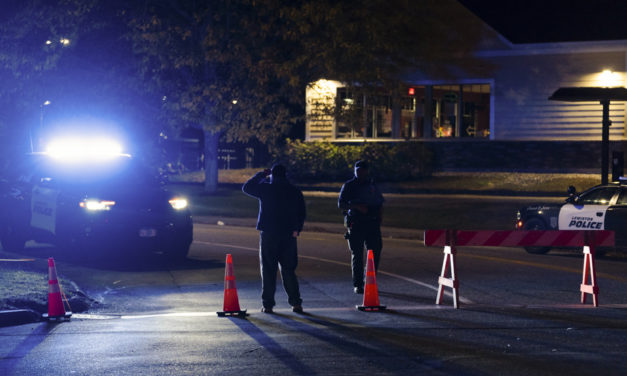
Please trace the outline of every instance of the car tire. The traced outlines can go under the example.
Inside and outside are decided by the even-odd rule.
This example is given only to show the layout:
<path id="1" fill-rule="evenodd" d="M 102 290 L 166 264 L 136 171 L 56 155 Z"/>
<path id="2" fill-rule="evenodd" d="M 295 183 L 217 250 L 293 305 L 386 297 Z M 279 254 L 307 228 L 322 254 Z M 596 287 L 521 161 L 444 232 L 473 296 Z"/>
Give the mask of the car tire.
<path id="1" fill-rule="evenodd" d="M 186 242 L 177 242 L 166 251 L 165 254 L 168 259 L 174 261 L 181 261 L 186 259 L 192 242 L 184 241 Z"/>
<path id="2" fill-rule="evenodd" d="M 0 231 L 0 241 L 1 241 L 3 250 L 8 252 L 17 253 L 24 251 L 25 244 L 27 240 L 25 234 L 16 227 L 12 225 L 3 225 Z"/>
<path id="3" fill-rule="evenodd" d="M 530 218 L 525 224 L 523 229 L 531 231 L 532 230 L 546 230 L 547 226 L 543 220 L 539 218 Z M 551 249 L 551 247 L 524 247 L 527 252 L 531 254 L 544 254 L 548 253 Z"/>

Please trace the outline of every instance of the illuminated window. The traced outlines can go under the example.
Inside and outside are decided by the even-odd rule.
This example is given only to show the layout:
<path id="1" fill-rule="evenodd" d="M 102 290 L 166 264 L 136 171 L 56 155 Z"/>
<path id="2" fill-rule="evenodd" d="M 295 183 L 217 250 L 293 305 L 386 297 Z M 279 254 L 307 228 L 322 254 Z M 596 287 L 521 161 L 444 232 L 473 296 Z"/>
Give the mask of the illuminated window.
<path id="1" fill-rule="evenodd" d="M 400 89 L 397 96 L 383 90 L 366 93 L 359 87 L 351 88 L 342 86 L 339 82 L 333 81 L 336 86 L 320 84 L 332 81 L 321 80 L 311 87 L 324 87 L 308 94 L 308 139 L 318 139 L 330 136 L 334 139 L 342 140 L 375 139 L 385 140 L 433 138 L 488 138 L 490 134 L 490 117 L 491 85 L 486 83 L 441 85 L 429 86 L 412 84 Z M 319 98 L 333 98 L 322 106 L 315 100 Z"/>

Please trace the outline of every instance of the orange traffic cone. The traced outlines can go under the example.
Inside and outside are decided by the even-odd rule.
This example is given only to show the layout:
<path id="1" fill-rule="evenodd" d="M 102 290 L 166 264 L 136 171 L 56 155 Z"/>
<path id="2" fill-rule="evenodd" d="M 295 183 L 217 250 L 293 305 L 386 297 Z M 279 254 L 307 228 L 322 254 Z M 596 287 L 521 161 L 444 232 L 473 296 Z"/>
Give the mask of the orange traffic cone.
<path id="1" fill-rule="evenodd" d="M 246 310 L 240 310 L 234 274 L 231 254 L 227 254 L 226 258 L 225 273 L 224 301 L 223 306 L 223 312 L 217 312 L 217 315 L 221 317 L 228 316 L 246 316 Z"/>
<path id="2" fill-rule="evenodd" d="M 72 314 L 71 310 L 66 312 L 63 302 L 61 289 L 59 285 L 54 261 L 52 257 L 50 257 L 48 262 L 49 272 L 49 298 L 48 313 L 41 316 L 46 319 L 69 318 Z"/>
<path id="3" fill-rule="evenodd" d="M 386 306 L 381 306 L 379 301 L 377 284 L 376 281 L 374 261 L 373 251 L 369 249 L 367 259 L 367 264 L 365 286 L 363 305 L 356 306 L 357 309 L 363 311 L 382 311 L 386 309 Z"/>

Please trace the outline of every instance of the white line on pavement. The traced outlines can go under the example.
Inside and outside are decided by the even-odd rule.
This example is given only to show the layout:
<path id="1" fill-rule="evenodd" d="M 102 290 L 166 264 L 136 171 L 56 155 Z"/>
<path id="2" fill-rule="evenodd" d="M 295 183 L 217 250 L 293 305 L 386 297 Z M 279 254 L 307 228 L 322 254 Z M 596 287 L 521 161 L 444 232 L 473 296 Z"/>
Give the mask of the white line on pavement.
<path id="1" fill-rule="evenodd" d="M 213 311 L 203 311 L 199 312 L 173 312 L 131 315 L 112 315 L 84 314 L 74 313 L 71 319 L 88 320 L 107 320 L 122 319 L 126 320 L 135 319 L 142 319 L 160 317 L 210 317 L 217 316 L 217 312 Z M 533 305 L 517 305 L 513 304 L 495 305 L 471 304 L 462 308 L 493 308 L 516 309 L 594 309 L 599 310 L 592 305 L 576 304 L 555 304 Z M 451 306 L 446 306 L 431 304 L 421 304 L 417 305 L 397 306 L 388 306 L 387 311 L 408 311 L 431 310 L 456 310 Z M 316 312 L 355 312 L 354 307 L 316 307 L 306 309 L 305 313 Z M 623 309 L 627 308 L 627 304 L 608 304 L 601 307 L 606 308 Z M 287 308 L 283 309 L 274 309 L 275 312 L 282 313 L 290 313 L 292 309 Z"/>

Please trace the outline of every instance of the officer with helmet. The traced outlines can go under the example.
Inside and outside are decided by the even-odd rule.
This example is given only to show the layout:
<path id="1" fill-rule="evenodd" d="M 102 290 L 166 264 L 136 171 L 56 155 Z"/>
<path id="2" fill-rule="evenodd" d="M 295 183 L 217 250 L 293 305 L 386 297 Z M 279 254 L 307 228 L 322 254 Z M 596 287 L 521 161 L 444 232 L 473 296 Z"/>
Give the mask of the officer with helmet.
<path id="1" fill-rule="evenodd" d="M 362 159 L 355 163 L 354 170 L 354 177 L 342 186 L 339 197 L 338 206 L 343 212 L 345 216 L 345 224 L 347 228 L 346 238 L 352 255 L 351 261 L 354 292 L 359 294 L 363 293 L 364 281 L 364 247 L 373 251 L 375 267 L 377 271 L 382 248 L 381 232 L 380 228 L 382 217 L 382 207 L 384 200 L 383 196 L 370 177 L 368 163 Z"/>

